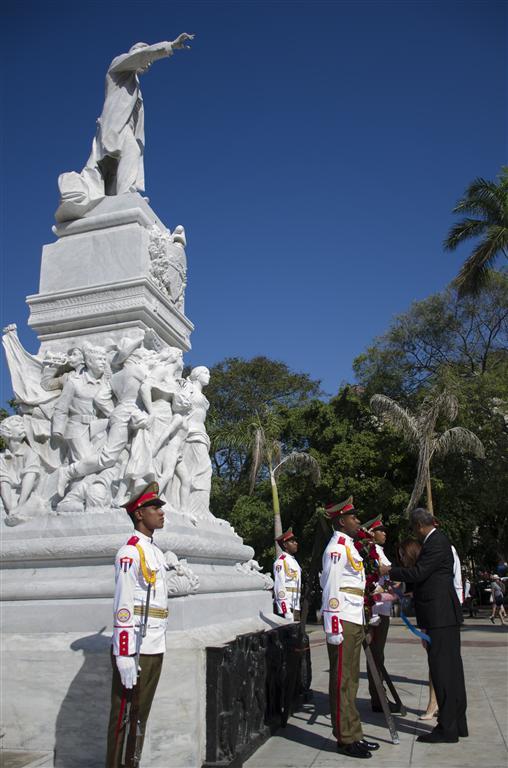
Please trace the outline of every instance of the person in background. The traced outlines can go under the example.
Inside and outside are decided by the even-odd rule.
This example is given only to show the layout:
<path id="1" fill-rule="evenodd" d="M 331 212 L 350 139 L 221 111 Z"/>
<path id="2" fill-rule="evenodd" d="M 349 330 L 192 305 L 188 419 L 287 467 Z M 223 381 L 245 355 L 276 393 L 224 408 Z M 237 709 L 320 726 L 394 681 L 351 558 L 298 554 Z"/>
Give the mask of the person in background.
<path id="1" fill-rule="evenodd" d="M 298 550 L 298 543 L 291 527 L 275 540 L 283 551 L 274 562 L 274 597 L 277 613 L 288 619 L 298 621 L 300 620 L 301 576 L 301 569 L 295 555 Z"/>
<path id="2" fill-rule="evenodd" d="M 502 625 L 506 624 L 506 612 L 504 606 L 504 592 L 501 583 L 500 577 L 495 573 L 491 578 L 490 586 L 492 599 L 492 610 L 490 618 L 491 623 L 495 624 L 496 613 L 499 612 L 499 617 Z"/>

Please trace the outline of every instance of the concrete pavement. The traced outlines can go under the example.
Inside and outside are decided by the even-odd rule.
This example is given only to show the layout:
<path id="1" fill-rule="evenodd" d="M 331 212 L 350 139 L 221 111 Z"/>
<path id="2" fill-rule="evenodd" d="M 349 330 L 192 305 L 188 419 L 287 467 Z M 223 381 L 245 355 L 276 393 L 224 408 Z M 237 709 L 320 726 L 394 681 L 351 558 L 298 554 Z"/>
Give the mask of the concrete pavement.
<path id="1" fill-rule="evenodd" d="M 363 656 L 358 703 L 366 737 L 379 742 L 381 747 L 366 764 L 398 768 L 499 768 L 508 765 L 508 627 L 490 624 L 484 610 L 479 619 L 467 619 L 462 634 L 462 649 L 468 697 L 468 720 L 470 736 L 456 744 L 427 745 L 416 741 L 416 736 L 430 730 L 436 721 L 419 722 L 418 715 L 426 708 L 428 691 L 426 654 L 419 641 L 401 623 L 400 619 L 392 620 L 386 651 L 386 666 L 408 711 L 405 717 L 395 716 L 400 742 L 393 746 L 382 714 L 372 713 L 368 694 L 365 657 Z M 310 627 L 313 671 L 313 700 L 291 718 L 286 728 L 278 731 L 245 763 L 244 768 L 330 768 L 364 763 L 338 754 L 331 730 L 327 691 L 328 685 L 328 660 L 322 628 Z"/>

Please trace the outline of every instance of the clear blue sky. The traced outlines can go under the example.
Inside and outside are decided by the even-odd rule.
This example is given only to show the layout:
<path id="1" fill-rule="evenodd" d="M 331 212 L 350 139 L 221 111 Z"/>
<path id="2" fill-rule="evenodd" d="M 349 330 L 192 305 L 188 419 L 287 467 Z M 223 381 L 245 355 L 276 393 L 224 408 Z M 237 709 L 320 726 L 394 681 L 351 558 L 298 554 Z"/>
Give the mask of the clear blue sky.
<path id="1" fill-rule="evenodd" d="M 57 175 L 83 168 L 103 101 L 104 76 L 110 61 L 137 41 L 173 40 L 181 31 L 197 33 L 192 49 L 156 63 L 141 81 L 145 102 L 147 194 L 154 209 L 168 226 L 184 223 L 188 239 L 189 280 L 186 309 L 196 328 L 189 363 L 210 365 L 228 356 L 268 355 L 323 380 L 324 389 L 332 394 L 341 381 L 352 379 L 351 361 L 413 301 L 440 290 L 454 277 L 463 255 L 443 255 L 441 243 L 452 220 L 452 205 L 475 176 L 495 177 L 507 159 L 507 49 L 506 4 L 495 0 L 420 2 L 214 2 L 9 2 L 3 9 L 2 165 L 4 188 L 2 207 L 3 278 L 2 323 L 17 322 L 22 342 L 35 353 L 37 338 L 27 327 L 26 295 L 37 292 L 42 244 L 53 241 L 51 230 L 57 199 Z M 11 395 L 5 370 L 2 377 L 2 402 Z"/>

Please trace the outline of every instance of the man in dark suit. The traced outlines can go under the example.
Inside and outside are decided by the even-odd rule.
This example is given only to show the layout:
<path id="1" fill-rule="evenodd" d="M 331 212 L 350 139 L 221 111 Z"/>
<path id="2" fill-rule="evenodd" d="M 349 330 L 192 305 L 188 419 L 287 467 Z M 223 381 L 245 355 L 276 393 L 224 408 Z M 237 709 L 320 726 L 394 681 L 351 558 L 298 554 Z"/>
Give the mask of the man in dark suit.
<path id="1" fill-rule="evenodd" d="M 417 740 L 430 743 L 457 742 L 459 737 L 468 737 L 466 714 L 467 703 L 463 668 L 460 650 L 460 625 L 463 621 L 461 608 L 454 586 L 453 575 L 454 559 L 450 543 L 446 535 L 435 527 L 433 515 L 425 509 L 419 508 L 412 511 L 410 521 L 413 532 L 423 545 L 415 566 L 411 568 L 380 566 L 380 574 L 389 575 L 391 580 L 412 583 L 418 626 L 428 634 L 431 640 L 428 650 L 430 674 L 435 689 L 439 710 L 437 727 L 429 733 L 418 736 Z"/>

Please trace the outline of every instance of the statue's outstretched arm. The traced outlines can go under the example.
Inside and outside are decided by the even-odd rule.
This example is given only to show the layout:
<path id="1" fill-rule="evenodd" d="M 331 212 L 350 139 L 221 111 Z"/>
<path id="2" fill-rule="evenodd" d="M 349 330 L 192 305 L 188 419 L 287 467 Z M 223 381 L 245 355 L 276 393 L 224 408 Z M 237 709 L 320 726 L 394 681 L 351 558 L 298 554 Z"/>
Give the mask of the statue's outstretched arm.
<path id="1" fill-rule="evenodd" d="M 165 41 L 133 50 L 114 59 L 109 69 L 110 72 L 115 73 L 144 69 L 155 61 L 162 58 L 172 55 L 173 51 L 188 48 L 187 42 L 193 39 L 194 35 L 190 35 L 186 33 L 182 33 L 176 40 L 171 42 Z"/>

